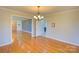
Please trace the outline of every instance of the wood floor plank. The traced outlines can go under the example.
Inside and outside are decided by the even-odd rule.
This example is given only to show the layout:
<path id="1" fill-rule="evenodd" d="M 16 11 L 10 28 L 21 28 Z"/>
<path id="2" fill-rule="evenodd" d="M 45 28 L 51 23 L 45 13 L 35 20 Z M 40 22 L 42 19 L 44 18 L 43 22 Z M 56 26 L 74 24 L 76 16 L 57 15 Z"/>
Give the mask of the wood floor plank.
<path id="1" fill-rule="evenodd" d="M 1 47 L 0 48 L 0 52 L 3 53 L 79 53 L 79 47 L 77 46 L 62 42 L 58 41 L 57 40 L 44 37 L 41 36 L 37 37 L 32 37 L 30 33 L 20 32 L 13 32 L 13 38 L 12 36 L 13 40 L 13 43 L 12 44 Z"/>

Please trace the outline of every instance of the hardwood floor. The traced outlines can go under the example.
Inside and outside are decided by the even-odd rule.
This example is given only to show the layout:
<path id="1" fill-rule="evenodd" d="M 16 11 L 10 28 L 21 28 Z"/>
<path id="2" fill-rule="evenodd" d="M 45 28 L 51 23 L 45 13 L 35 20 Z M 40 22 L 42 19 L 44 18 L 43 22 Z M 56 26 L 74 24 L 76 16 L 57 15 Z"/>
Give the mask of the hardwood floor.
<path id="1" fill-rule="evenodd" d="M 4 53 L 2 52 L 9 53 L 26 53 L 24 52 L 31 53 L 74 53 L 72 52 L 78 53 L 79 51 L 79 47 L 77 46 L 76 46 L 69 44 L 54 40 L 55 39 L 51 39 L 43 37 L 39 36 L 41 37 L 33 37 L 35 38 L 31 37 L 31 34 L 22 32 L 16 32 L 18 33 L 14 32 L 13 33 L 13 43 L 9 45 L 1 47 L 0 48 L 0 52 Z"/>

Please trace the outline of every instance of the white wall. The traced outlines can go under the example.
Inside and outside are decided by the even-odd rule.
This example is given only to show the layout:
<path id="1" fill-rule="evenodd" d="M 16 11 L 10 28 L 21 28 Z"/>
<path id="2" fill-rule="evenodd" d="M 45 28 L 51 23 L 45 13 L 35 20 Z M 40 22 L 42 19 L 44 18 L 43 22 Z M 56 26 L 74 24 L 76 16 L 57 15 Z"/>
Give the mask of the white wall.
<path id="1" fill-rule="evenodd" d="M 12 43 L 12 35 L 11 22 L 11 17 L 15 15 L 19 16 L 23 16 L 27 18 L 27 17 L 30 18 L 32 16 L 30 14 L 24 13 L 23 13 L 16 11 L 4 8 L 1 8 L 0 6 L 0 46 L 1 46 Z"/>
<path id="2" fill-rule="evenodd" d="M 12 42 L 11 37 L 11 30 L 10 26 L 11 28 L 10 21 L 9 14 L 5 12 L 2 10 L 0 10 L 0 35 L 1 33 L 0 37 L 1 35 L 0 40 L 0 46 L 4 45 Z M 8 42 L 9 43 L 7 43 L 7 42 Z"/>
<path id="3" fill-rule="evenodd" d="M 51 14 L 47 16 L 47 31 L 46 35 L 47 37 L 57 39 L 57 40 L 69 43 L 74 44 L 79 46 L 79 9 L 75 9 L 73 10 L 69 10 L 55 13 Z M 55 27 L 52 27 L 52 23 L 55 23 Z"/>

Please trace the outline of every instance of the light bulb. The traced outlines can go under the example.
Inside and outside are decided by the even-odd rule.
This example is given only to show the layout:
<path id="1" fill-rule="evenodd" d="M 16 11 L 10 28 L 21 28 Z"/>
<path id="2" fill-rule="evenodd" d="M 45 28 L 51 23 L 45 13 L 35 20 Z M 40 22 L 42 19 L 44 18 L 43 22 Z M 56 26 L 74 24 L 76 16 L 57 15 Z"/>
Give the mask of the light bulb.
<path id="1" fill-rule="evenodd" d="M 40 18 L 40 15 L 38 15 L 38 18 Z"/>
<path id="2" fill-rule="evenodd" d="M 34 16 L 35 19 L 43 19 L 45 17 L 43 16 L 37 15 L 39 16 Z"/>
<path id="3" fill-rule="evenodd" d="M 35 19 L 38 19 L 36 18 L 38 17 L 34 16 Z"/>

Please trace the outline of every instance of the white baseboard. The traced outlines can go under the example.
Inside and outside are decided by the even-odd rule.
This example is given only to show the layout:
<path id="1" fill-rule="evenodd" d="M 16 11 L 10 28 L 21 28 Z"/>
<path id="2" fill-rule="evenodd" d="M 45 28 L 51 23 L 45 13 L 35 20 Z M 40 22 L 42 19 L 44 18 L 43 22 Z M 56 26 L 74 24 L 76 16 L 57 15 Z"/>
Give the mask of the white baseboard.
<path id="1" fill-rule="evenodd" d="M 23 30 L 21 31 L 24 32 L 31 33 L 31 32 Z"/>
<path id="2" fill-rule="evenodd" d="M 12 44 L 13 42 L 12 40 L 11 42 L 5 43 L 0 45 L 0 47 L 1 47 Z"/>
<path id="3" fill-rule="evenodd" d="M 67 43 L 72 45 L 79 46 L 79 44 L 74 43 L 62 40 L 57 39 L 59 38 L 54 38 L 53 36 L 53 38 L 46 36 L 42 36 L 45 37 L 56 40 L 62 42 Z"/>
<path id="4" fill-rule="evenodd" d="M 42 35 L 40 35 L 32 35 L 32 37 L 38 37 Z"/>

